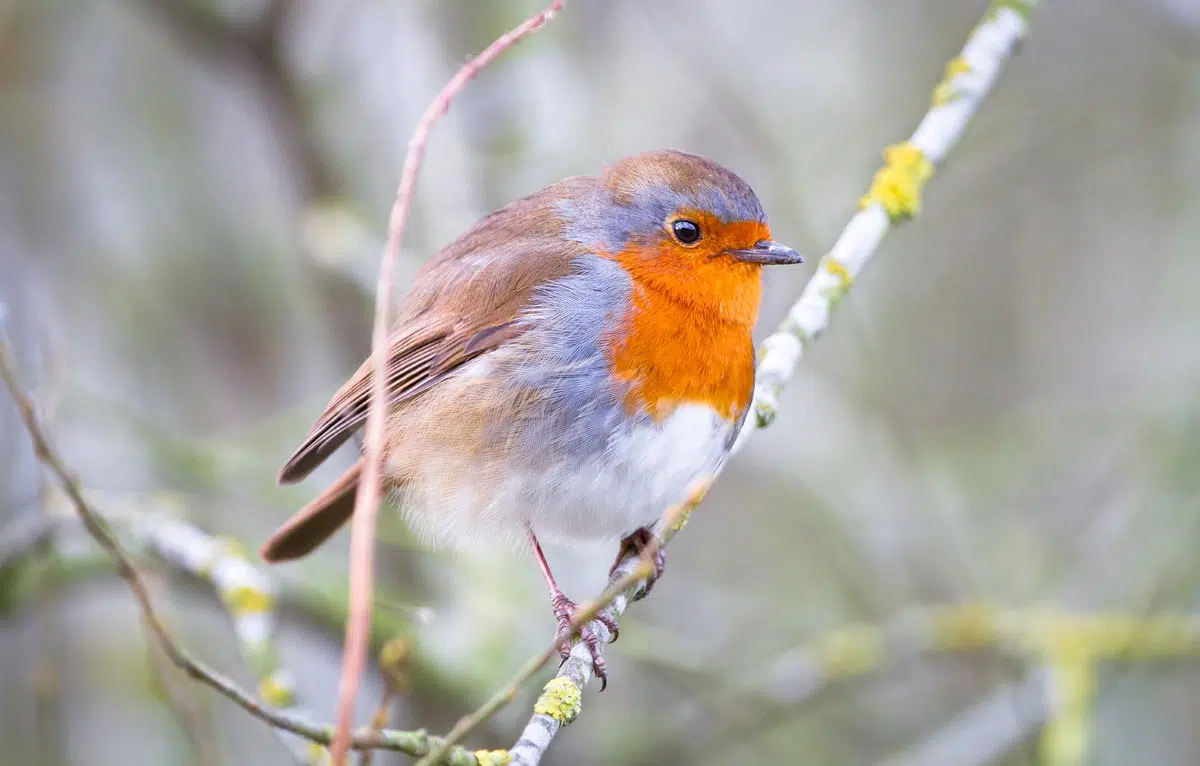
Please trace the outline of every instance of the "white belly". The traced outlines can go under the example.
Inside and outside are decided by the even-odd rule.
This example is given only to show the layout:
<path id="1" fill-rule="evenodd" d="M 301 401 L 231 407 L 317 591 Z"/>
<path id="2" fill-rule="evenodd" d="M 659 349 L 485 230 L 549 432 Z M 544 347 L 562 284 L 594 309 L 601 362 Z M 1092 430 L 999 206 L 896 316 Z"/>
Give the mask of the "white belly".
<path id="1" fill-rule="evenodd" d="M 633 426 L 611 439 L 605 452 L 591 455 L 554 454 L 535 470 L 498 464 L 464 465 L 458 461 L 431 461 L 424 466 L 422 480 L 403 490 L 399 501 L 413 529 L 434 544 L 459 545 L 502 541 L 523 546 L 525 525 L 529 524 L 541 539 L 560 542 L 615 539 L 654 522 L 670 504 L 681 501 L 695 479 L 716 470 L 728 452 L 733 426 L 705 405 L 686 403 L 661 422 Z"/>

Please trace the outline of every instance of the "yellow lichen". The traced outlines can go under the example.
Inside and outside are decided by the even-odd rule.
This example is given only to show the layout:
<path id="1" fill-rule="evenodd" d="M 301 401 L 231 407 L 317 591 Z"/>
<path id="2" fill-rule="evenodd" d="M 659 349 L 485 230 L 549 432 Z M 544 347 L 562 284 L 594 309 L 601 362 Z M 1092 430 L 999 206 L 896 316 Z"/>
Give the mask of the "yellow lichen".
<path id="1" fill-rule="evenodd" d="M 222 594 L 223 600 L 234 615 L 269 612 L 273 607 L 273 598 L 271 594 L 249 586 L 243 585 L 232 588 Z"/>
<path id="2" fill-rule="evenodd" d="M 821 259 L 821 266 L 828 272 L 840 280 L 842 284 L 843 288 L 849 288 L 853 281 L 853 277 L 845 265 L 831 256 L 828 255 Z"/>
<path id="3" fill-rule="evenodd" d="M 214 566 L 218 556 L 216 555 L 211 555 L 195 566 L 195 574 L 200 577 L 210 581 L 212 577 Z"/>
<path id="4" fill-rule="evenodd" d="M 1131 635 L 1124 649 L 1132 657 L 1193 656 L 1200 655 L 1200 641 L 1191 618 L 1184 615 L 1166 615 L 1140 622 L 1136 630 L 1131 630 Z M 1117 633 L 1114 625 L 1111 632 Z"/>
<path id="5" fill-rule="evenodd" d="M 932 102 L 934 106 L 941 106 L 950 102 L 959 94 L 953 82 L 956 77 L 970 71 L 970 64 L 960 55 L 952 60 L 946 66 L 943 78 L 934 90 Z"/>
<path id="6" fill-rule="evenodd" d="M 226 555 L 235 558 L 243 559 L 248 558 L 244 544 L 236 538 L 228 536 L 218 536 L 216 541 Z"/>
<path id="7" fill-rule="evenodd" d="M 837 678 L 860 675 L 878 668 L 882 663 L 885 654 L 885 650 L 881 636 L 878 630 L 869 626 L 852 626 L 834 632 L 816 646 L 814 653 L 828 677 Z"/>
<path id="8" fill-rule="evenodd" d="M 1087 752 L 1091 723 L 1091 707 L 1095 686 L 1095 664 L 1086 658 L 1079 661 L 1057 662 L 1051 664 L 1051 694 L 1053 698 L 1053 713 L 1044 730 L 1040 744 L 1043 762 L 1049 766 L 1078 766 L 1084 762 Z"/>
<path id="9" fill-rule="evenodd" d="M 972 650 L 994 646 L 999 640 L 999 622 L 996 608 L 981 604 L 968 604 L 935 612 L 932 616 L 931 625 L 933 643 L 936 648 L 955 650 Z"/>
<path id="10" fill-rule="evenodd" d="M 261 680 L 258 689 L 260 697 L 269 704 L 278 708 L 284 708 L 292 706 L 295 702 L 295 696 L 290 686 L 276 674 L 271 674 Z"/>
<path id="11" fill-rule="evenodd" d="M 669 527 L 672 533 L 675 534 L 682 530 L 688 523 L 690 516 L 690 510 L 682 513 L 671 523 Z"/>
<path id="12" fill-rule="evenodd" d="M 399 688 L 407 687 L 407 666 L 412 653 L 412 643 L 407 637 L 395 637 L 387 642 L 379 652 L 379 662 L 381 670 L 385 673 L 393 685 Z"/>
<path id="13" fill-rule="evenodd" d="M 506 766 L 511 763 L 512 758 L 507 750 L 478 750 L 473 753 L 477 761 L 479 766 Z"/>
<path id="14" fill-rule="evenodd" d="M 834 306 L 847 294 L 849 283 L 840 279 L 838 282 L 828 285 L 819 290 L 819 294 L 831 307 Z"/>
<path id="15" fill-rule="evenodd" d="M 548 681 L 534 706 L 534 714 L 547 715 L 564 725 L 571 723 L 579 713 L 581 709 L 581 690 L 569 678 L 557 677 Z"/>
<path id="16" fill-rule="evenodd" d="M 923 152 L 907 141 L 888 147 L 884 152 L 885 165 L 876 174 L 868 191 L 860 200 L 860 208 L 864 209 L 878 203 L 885 211 L 893 223 L 917 215 L 920 211 L 920 197 L 923 187 L 933 174 L 933 165 Z"/>
<path id="17" fill-rule="evenodd" d="M 307 747 L 307 762 L 312 766 L 323 766 L 330 763 L 330 758 L 327 748 L 320 744 L 314 742 L 310 742 Z"/>
<path id="18" fill-rule="evenodd" d="M 715 477 L 711 476 L 703 476 L 695 481 L 684 504 L 690 508 L 694 507 L 701 503 L 712 486 Z"/>

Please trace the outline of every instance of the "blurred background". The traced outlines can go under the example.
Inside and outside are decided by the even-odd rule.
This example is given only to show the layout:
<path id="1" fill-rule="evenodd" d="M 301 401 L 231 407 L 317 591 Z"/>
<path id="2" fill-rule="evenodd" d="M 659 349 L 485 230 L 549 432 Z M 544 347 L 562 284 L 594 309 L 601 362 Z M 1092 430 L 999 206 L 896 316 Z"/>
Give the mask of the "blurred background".
<path id="1" fill-rule="evenodd" d="M 988 653 L 907 661 L 809 694 L 786 683 L 789 651 L 847 624 L 881 622 L 920 605 L 971 603 L 1141 614 L 1194 611 L 1200 590 L 1200 5 L 1194 0 L 1051 0 L 1034 16 L 1032 35 L 927 191 L 922 217 L 891 234 L 787 389 L 777 423 L 751 441 L 672 547 L 665 579 L 623 619 L 604 695 L 588 690 L 581 719 L 557 738 L 547 764 L 1039 764 L 1038 727 L 1022 723 L 1046 696 L 1026 683 L 1032 664 Z M 275 474 L 334 390 L 368 353 L 374 276 L 408 137 L 423 108 L 460 63 L 542 4 L 540 0 L 0 0 L 0 324 L 73 471 L 110 501 L 177 515 L 255 550 L 268 532 L 353 459 L 348 449 L 301 487 L 276 488 Z M 433 135 L 408 233 L 398 282 L 480 215 L 565 175 L 591 173 L 622 155 L 665 145 L 705 154 L 743 174 L 763 199 L 777 237 L 809 255 L 807 266 L 769 273 L 759 338 L 778 321 L 854 209 L 885 146 L 907 137 L 927 107 L 930 91 L 987 6 L 986 0 L 739 0 L 574 0 L 553 24 L 508 53 L 466 90 Z M 125 585 L 102 566 L 44 578 L 17 562 L 0 583 L 0 762 L 16 764 L 287 764 L 290 755 L 263 724 L 155 662 Z M 393 707 L 392 726 L 444 731 L 547 643 L 554 628 L 537 569 L 526 555 L 429 552 L 409 542 L 396 513 L 383 514 L 378 613 L 416 646 L 411 685 Z M 1084 763 L 1200 764 L 1200 665 L 1107 663 L 1099 671 Z M 347 534 L 309 560 L 273 570 L 289 590 L 278 634 L 283 660 L 316 718 L 331 721 L 340 651 Z M 253 687 L 219 603 L 205 586 L 147 562 L 165 617 L 197 655 Z M 6 396 L 0 400 L 0 541 L 41 513 L 37 464 Z M 547 551 L 566 591 L 581 599 L 600 591 L 613 550 L 602 547 Z M 500 749 L 513 743 L 547 670 L 467 744 Z M 381 692 L 373 672 L 357 707 L 365 723 Z M 1016 734 L 989 754 L 977 746 L 1006 727 Z"/>

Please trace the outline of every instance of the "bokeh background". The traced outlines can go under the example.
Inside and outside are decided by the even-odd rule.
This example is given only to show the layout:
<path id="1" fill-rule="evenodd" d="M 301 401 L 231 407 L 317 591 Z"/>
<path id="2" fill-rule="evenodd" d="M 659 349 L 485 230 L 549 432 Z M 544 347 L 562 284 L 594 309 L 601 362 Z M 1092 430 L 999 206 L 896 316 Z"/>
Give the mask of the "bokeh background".
<path id="1" fill-rule="evenodd" d="M 788 387 L 777 423 L 751 441 L 672 548 L 666 578 L 622 623 L 621 641 L 608 649 L 612 683 L 555 742 L 548 764 L 937 763 L 1040 764 L 1035 726 L 992 759 L 972 749 L 991 731 L 1016 726 L 1045 695 L 994 696 L 1025 683 L 1032 665 L 988 654 L 915 660 L 799 698 L 779 665 L 792 649 L 847 624 L 883 621 L 914 606 L 976 602 L 1023 610 L 1040 604 L 1138 614 L 1193 611 L 1200 579 L 1200 10 L 1194 0 L 1049 0 L 1034 18 L 1032 36 L 927 192 L 922 217 L 890 235 Z M 408 135 L 427 102 L 461 62 L 540 5 L 534 0 L 0 0 L 0 319 L 59 444 L 87 488 L 183 517 L 251 548 L 352 458 L 348 451 L 306 485 L 277 489 L 273 476 L 332 392 L 368 352 L 374 274 Z M 621 155 L 666 145 L 706 154 L 740 172 L 762 196 L 778 237 L 810 255 L 807 266 L 769 273 L 760 337 L 779 319 L 852 212 L 885 146 L 907 136 L 928 105 L 928 93 L 986 7 L 986 0 L 574 1 L 552 25 L 510 52 L 466 90 L 433 135 L 398 281 L 481 214 L 567 174 L 590 173 Z M 125 585 L 102 567 L 41 583 L 6 576 L 0 623 L 0 762 L 16 764 L 284 764 L 290 757 L 265 726 L 199 686 L 157 670 Z M 393 708 L 393 726 L 444 731 L 546 643 L 554 628 L 537 569 L 525 555 L 430 552 L 410 544 L 392 512 L 381 531 L 380 613 L 416 644 L 414 683 Z M 1182 662 L 1102 667 L 1088 739 L 1087 764 L 1200 764 L 1200 667 Z M 274 573 L 302 596 L 284 613 L 278 640 L 310 708 L 330 721 L 339 659 L 347 535 L 315 557 Z M 168 620 L 199 655 L 249 683 L 219 605 L 206 588 L 147 563 Z M 39 514 L 37 465 L 8 403 L 0 404 L 0 521 L 10 526 Z M 565 589 L 581 599 L 602 588 L 611 549 L 550 550 Z M 538 683 L 468 741 L 477 748 L 512 744 Z M 995 702 L 947 755 L 922 756 L 984 700 Z M 206 741 L 197 748 L 164 699 L 169 686 Z M 373 673 L 358 708 L 364 722 L 380 693 Z"/>

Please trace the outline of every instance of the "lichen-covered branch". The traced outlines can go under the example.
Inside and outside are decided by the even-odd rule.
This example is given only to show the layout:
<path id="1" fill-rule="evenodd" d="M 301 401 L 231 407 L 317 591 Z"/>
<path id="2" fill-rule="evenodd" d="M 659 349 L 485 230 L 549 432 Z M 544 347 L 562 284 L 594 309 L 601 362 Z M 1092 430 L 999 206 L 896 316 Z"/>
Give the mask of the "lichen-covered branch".
<path id="1" fill-rule="evenodd" d="M 229 679 L 191 656 L 175 639 L 158 614 L 150 594 L 128 551 L 112 532 L 108 520 L 86 500 L 78 484 L 48 440 L 35 413 L 33 402 L 21 387 L 6 344 L 0 338 L 0 379 L 13 399 L 39 459 L 59 481 L 67 503 L 91 537 L 102 547 L 132 591 L 148 630 L 171 663 L 195 680 L 201 681 L 275 729 L 299 763 L 326 764 L 329 759 L 325 746 L 333 740 L 333 727 L 312 723 L 297 699 L 290 676 L 280 664 L 272 637 L 275 621 L 276 590 L 273 582 L 243 555 L 240 545 L 214 538 L 185 522 L 160 516 L 132 516 L 131 531 L 138 544 L 179 569 L 211 583 L 230 616 L 240 650 L 259 682 L 258 693 L 267 705 Z M 364 731 L 351 738 L 350 745 L 357 749 L 395 749 L 419 757 L 441 745 L 441 739 L 422 732 L 384 730 L 379 732 Z M 481 758 L 461 748 L 450 748 L 443 761 L 454 766 L 478 766 Z"/>
<path id="2" fill-rule="evenodd" d="M 931 107 L 909 140 L 885 150 L 885 163 L 860 201 L 858 213 L 853 216 L 775 333 L 766 339 L 759 351 L 753 412 L 739 436 L 732 452 L 739 452 L 751 432 L 773 422 L 784 383 L 793 375 L 806 346 L 826 330 L 834 308 L 876 251 L 890 227 L 919 213 L 921 191 L 936 167 L 952 149 L 995 82 L 1003 66 L 1027 34 L 1029 17 L 1038 0 L 994 0 L 957 58 L 948 65 L 943 79 L 935 90 Z M 529 766 L 538 763 L 561 726 L 571 722 L 579 712 L 582 691 L 591 679 L 591 663 L 586 648 L 577 640 L 569 657 L 543 693 L 527 726 L 511 752 L 513 763 Z M 630 598 L 617 597 L 608 608 L 613 617 L 621 615 Z M 613 578 L 629 573 L 637 560 L 631 556 L 618 567 Z M 603 641 L 611 640 L 607 631 L 596 622 L 592 626 Z"/>
<path id="3" fill-rule="evenodd" d="M 1067 661 L 1091 677 L 1103 662 L 1156 662 L 1200 659 L 1200 617 L 1184 614 L 1075 613 L 1053 607 L 1001 608 L 984 602 L 911 608 L 880 624 L 853 624 L 825 633 L 765 666 L 757 678 L 747 679 L 746 694 L 789 708 L 810 700 L 839 682 L 887 671 L 923 656 L 965 652 L 1001 653 L 1029 663 L 1035 669 L 1024 681 L 999 688 L 914 748 L 886 760 L 886 766 L 974 766 L 989 763 L 1048 721 L 1041 743 L 1049 764 L 1080 764 L 1090 725 L 1090 702 L 1094 684 L 1070 684 L 1071 673 L 1055 672 L 1055 662 Z M 210 584 L 213 572 L 222 568 L 205 565 L 214 550 L 239 557 L 240 549 L 172 517 L 168 496 L 152 496 L 137 504 L 127 495 L 99 493 L 99 511 L 113 526 L 141 530 L 130 537 L 130 550 L 141 556 L 156 556 L 173 570 Z M 27 547 L 27 558 L 50 553 L 87 573 L 95 571 L 94 556 L 70 541 L 77 528 L 68 516 L 70 500 L 56 491 L 48 497 L 47 517 L 53 531 L 49 545 Z M 537 712 L 547 720 L 567 722 L 579 711 L 582 687 L 590 681 L 591 669 L 588 656 L 575 657 L 566 677 L 553 679 L 537 702 Z M 309 746 L 308 736 L 327 743 L 331 727 L 312 724 L 297 705 L 278 711 L 295 725 L 297 758 L 318 763 L 326 762 L 323 750 Z M 370 740 L 364 733 L 358 743 L 429 757 L 444 741 L 416 732 L 383 731 Z M 466 764 L 502 764 L 513 755 L 503 750 L 470 752 L 451 746 L 439 763 Z M 612 597 L 619 597 L 646 573 L 635 566 L 603 597 L 581 607 L 581 619 L 588 619 Z M 496 705 L 503 703 L 553 655 L 553 647 L 506 684 Z M 688 510 L 686 504 L 672 509 L 676 529 Z M 486 705 L 475 715 L 486 716 L 494 707 Z M 177 552 L 182 546 L 192 549 L 186 556 Z M 7 601 L 23 596 L 8 592 Z M 381 658 L 381 665 L 397 664 Z"/>
<path id="4" fill-rule="evenodd" d="M 908 140 L 885 149 L 885 164 L 876 175 L 867 193 L 859 200 L 859 211 L 852 217 L 776 331 L 760 347 L 752 418 L 748 418 L 735 447 L 736 452 L 753 430 L 769 425 L 776 416 L 779 396 L 786 381 L 792 376 L 806 348 L 827 329 L 833 310 L 880 245 L 891 225 L 910 219 L 920 211 L 921 191 L 935 170 L 953 148 L 996 81 L 1004 65 L 1027 35 L 1030 16 L 1038 0 L 995 0 L 971 34 L 960 54 L 948 64 L 942 81 L 935 87 L 931 107 Z"/>
<path id="5" fill-rule="evenodd" d="M 1137 662 L 1177 659 L 1200 660 L 1200 617 L 1183 614 L 1132 615 L 1095 613 L 1074 613 L 1051 607 L 1005 609 L 983 603 L 914 608 L 880 625 L 865 624 L 847 626 L 831 632 L 777 660 L 769 669 L 763 683 L 772 699 L 791 704 L 812 696 L 834 681 L 880 671 L 923 655 L 983 651 L 999 652 L 1052 668 L 1063 658 L 1072 658 L 1072 666 L 1109 661 Z"/>

